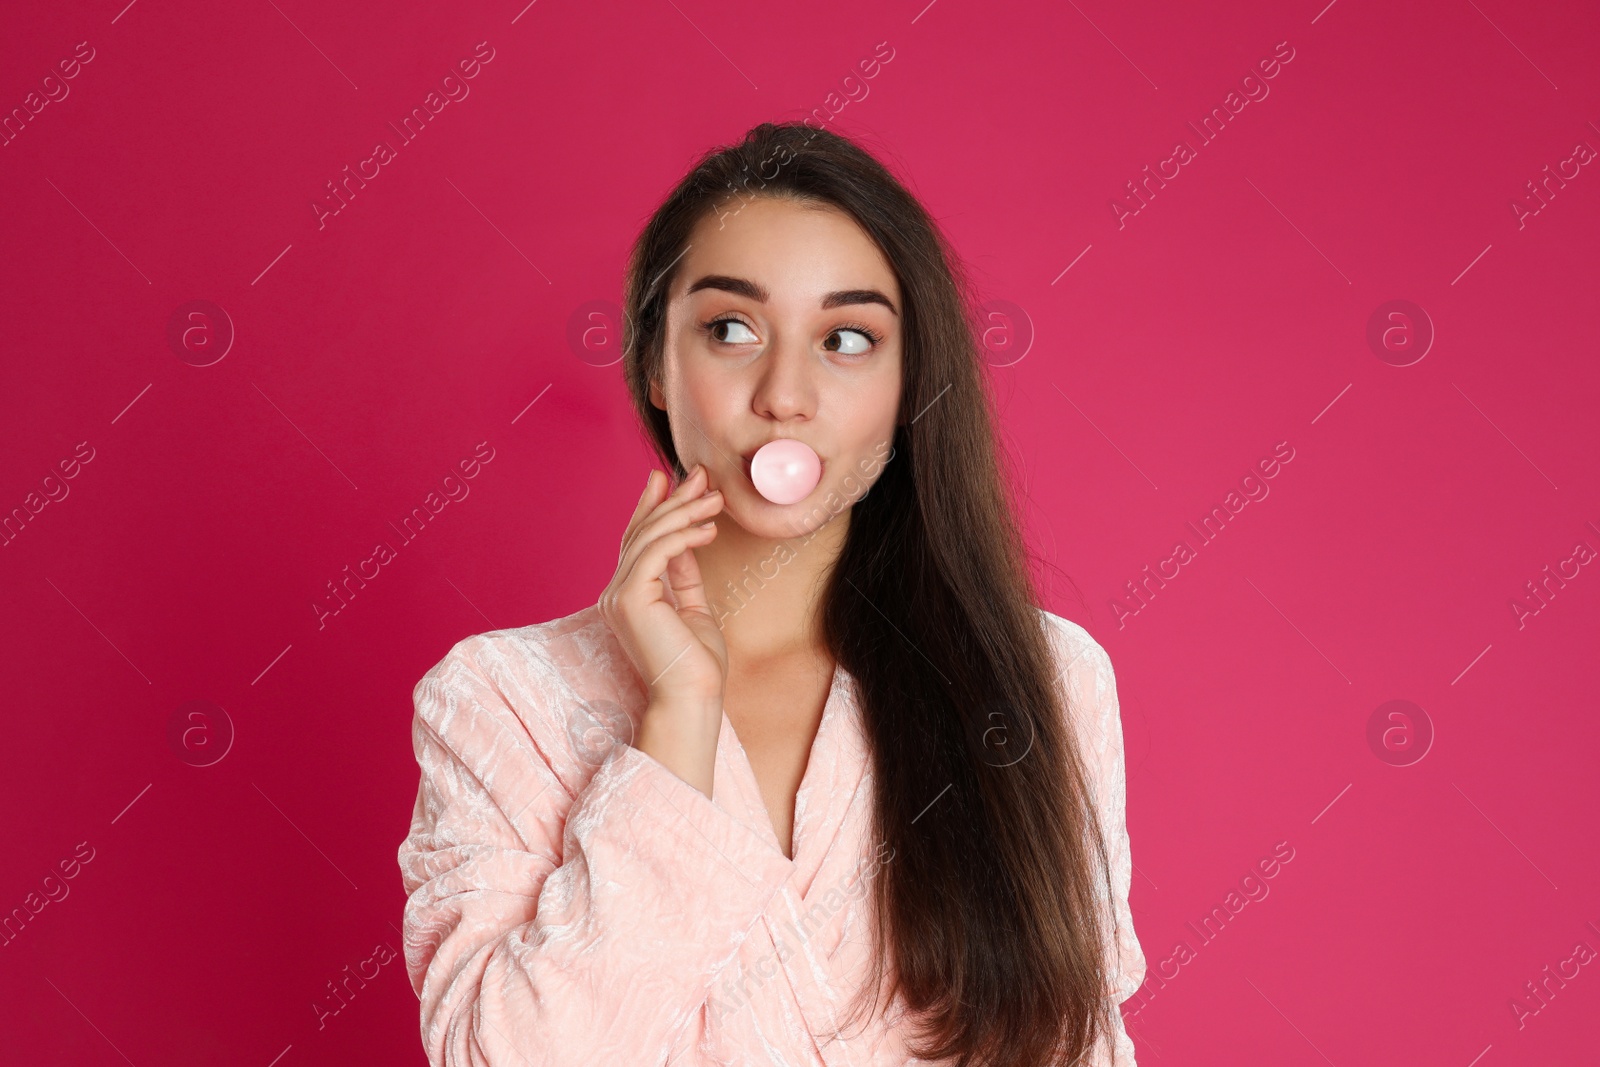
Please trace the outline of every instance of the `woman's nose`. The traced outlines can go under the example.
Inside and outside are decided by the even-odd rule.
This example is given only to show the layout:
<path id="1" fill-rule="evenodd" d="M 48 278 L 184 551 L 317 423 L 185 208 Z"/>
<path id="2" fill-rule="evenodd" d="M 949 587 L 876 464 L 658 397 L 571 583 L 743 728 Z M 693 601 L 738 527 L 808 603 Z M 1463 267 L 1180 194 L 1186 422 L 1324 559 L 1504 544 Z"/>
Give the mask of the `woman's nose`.
<path id="1" fill-rule="evenodd" d="M 753 400 L 756 413 L 778 421 L 786 421 L 798 418 L 809 418 L 814 414 L 816 391 L 812 376 L 815 370 L 813 355 L 802 340 L 779 339 L 756 364 L 759 376 Z"/>

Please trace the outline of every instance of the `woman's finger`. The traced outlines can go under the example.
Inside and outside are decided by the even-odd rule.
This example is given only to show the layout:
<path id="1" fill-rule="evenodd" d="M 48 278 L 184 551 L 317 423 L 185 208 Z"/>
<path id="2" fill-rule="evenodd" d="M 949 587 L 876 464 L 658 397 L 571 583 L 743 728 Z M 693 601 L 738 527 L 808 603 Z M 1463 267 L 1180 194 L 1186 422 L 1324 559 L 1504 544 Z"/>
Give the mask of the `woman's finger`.
<path id="1" fill-rule="evenodd" d="M 638 501 L 635 509 L 622 535 L 619 556 L 625 551 L 629 540 L 635 529 L 640 523 L 656 507 L 656 497 L 660 494 L 659 481 L 666 475 L 657 476 L 661 473 L 652 467 L 647 477 L 647 484 Z"/>
<path id="2" fill-rule="evenodd" d="M 721 506 L 721 492 L 716 490 L 702 495 L 694 488 L 691 480 L 684 483 L 690 487 L 682 498 L 664 501 L 636 525 L 625 540 L 620 557 L 621 569 L 626 570 L 628 564 L 634 561 L 647 543 L 664 533 L 711 517 Z"/>
<path id="3" fill-rule="evenodd" d="M 697 559 L 692 550 L 685 550 L 667 562 L 667 580 L 678 611 L 695 610 L 710 614 L 704 583 Z M 707 535 L 705 544 L 716 534 L 714 520 L 709 527 L 691 526 L 691 530 L 705 529 Z"/>
<path id="4" fill-rule="evenodd" d="M 698 464 L 694 470 L 661 500 L 662 488 L 670 478 L 666 473 L 652 468 L 647 477 L 647 484 L 625 529 L 622 540 L 625 544 L 640 523 L 658 509 L 671 510 L 691 495 L 688 490 L 691 480 L 704 471 Z"/>
<path id="5" fill-rule="evenodd" d="M 650 542 L 664 535 L 713 518 L 722 509 L 723 501 L 719 491 L 697 498 L 668 513 L 654 515 L 645 521 L 636 532 L 623 558 L 625 564 L 638 556 Z"/>
<path id="6" fill-rule="evenodd" d="M 650 481 L 633 518 L 623 536 L 624 551 L 630 540 L 636 535 L 638 527 L 649 519 L 652 514 L 671 510 L 688 495 L 689 488 L 696 479 L 699 470 L 698 465 L 678 486 L 663 494 L 663 490 L 670 477 L 663 472 L 652 471 Z"/>
<path id="7" fill-rule="evenodd" d="M 644 544 L 623 583 L 622 591 L 625 596 L 635 590 L 645 590 L 652 599 L 665 592 L 659 588 L 659 579 L 666 573 L 671 560 L 692 546 L 708 542 L 715 532 L 715 527 L 690 526 L 669 532 Z M 651 582 L 657 583 L 657 590 L 648 590 Z"/>

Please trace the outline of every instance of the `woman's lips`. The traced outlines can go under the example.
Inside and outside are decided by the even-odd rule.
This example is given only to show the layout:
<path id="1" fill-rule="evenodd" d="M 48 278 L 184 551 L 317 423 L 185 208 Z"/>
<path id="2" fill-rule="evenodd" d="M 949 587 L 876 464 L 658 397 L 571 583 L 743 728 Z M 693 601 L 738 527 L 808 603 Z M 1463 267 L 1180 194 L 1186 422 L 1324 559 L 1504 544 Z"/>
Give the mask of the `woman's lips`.
<path id="1" fill-rule="evenodd" d="M 754 488 L 752 472 L 752 461 L 754 454 L 753 450 L 750 454 L 741 456 L 741 468 L 746 481 Z M 818 458 L 820 462 L 820 470 L 818 482 L 819 487 L 825 479 L 828 467 L 828 459 L 818 453 Z M 756 494 L 760 495 L 758 489 Z"/>

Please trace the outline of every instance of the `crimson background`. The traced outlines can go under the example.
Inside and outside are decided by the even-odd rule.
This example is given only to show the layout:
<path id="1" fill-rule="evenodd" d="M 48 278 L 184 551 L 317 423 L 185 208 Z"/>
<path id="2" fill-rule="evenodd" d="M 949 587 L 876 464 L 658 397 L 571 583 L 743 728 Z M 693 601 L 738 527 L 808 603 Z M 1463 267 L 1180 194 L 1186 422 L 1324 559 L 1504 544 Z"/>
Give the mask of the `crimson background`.
<path id="1" fill-rule="evenodd" d="M 226 1064 L 421 1063 L 416 999 L 396 959 L 319 1029 L 328 983 L 397 938 L 403 895 L 395 857 L 417 787 L 409 737 L 411 685 L 463 635 L 546 620 L 594 603 L 649 462 L 615 364 L 614 306 L 630 238 L 695 155 L 763 120 L 813 115 L 883 153 L 948 229 L 990 303 L 992 373 L 1050 608 L 1086 624 L 1115 662 L 1127 745 L 1134 917 L 1155 981 L 1126 1007 L 1142 1063 L 1514 1065 L 1592 1062 L 1600 1042 L 1600 977 L 1590 965 L 1536 1002 L 1523 986 L 1600 940 L 1595 701 L 1597 507 L 1595 285 L 1600 176 L 1590 164 L 1536 201 L 1527 184 L 1600 144 L 1596 10 L 1582 3 L 1041 3 L 640 3 L 111 3 L 10 4 L 0 38 L 0 113 L 9 114 L 84 40 L 95 57 L 0 149 L 5 312 L 0 513 L 26 512 L 0 549 L 8 701 L 4 913 L 40 900 L 45 879 L 84 842 L 94 856 L 0 951 L 7 1062 Z M 428 128 L 320 227 L 312 203 L 482 41 L 495 56 Z M 414 541 L 323 624 L 313 606 L 483 441 L 494 456 Z M 1366 732 L 1378 706 L 1399 698 L 1435 733 L 1425 758 L 1407 765 Z M 1295 857 L 1208 943 L 1191 928 L 1282 841 Z M 1294 455 L 1207 545 L 1190 530 L 1282 441 Z M 1203 147 L 1191 129 L 1283 41 L 1294 57 Z M 1197 156 L 1141 204 L 1126 187 L 1182 138 Z M 1182 538 L 1197 556 L 1141 604 L 1127 588 Z M 1385 346 L 1368 343 L 1369 322 L 1392 299 L 1415 305 Z M 175 347 L 168 325 L 196 299 L 225 312 L 233 340 L 215 310 Z M 171 740 L 173 716 L 195 699 L 216 704 L 187 739 Z M 94 454 L 70 480 L 45 481 L 82 441 Z M 893 56 L 870 80 L 846 81 L 883 41 Z"/>

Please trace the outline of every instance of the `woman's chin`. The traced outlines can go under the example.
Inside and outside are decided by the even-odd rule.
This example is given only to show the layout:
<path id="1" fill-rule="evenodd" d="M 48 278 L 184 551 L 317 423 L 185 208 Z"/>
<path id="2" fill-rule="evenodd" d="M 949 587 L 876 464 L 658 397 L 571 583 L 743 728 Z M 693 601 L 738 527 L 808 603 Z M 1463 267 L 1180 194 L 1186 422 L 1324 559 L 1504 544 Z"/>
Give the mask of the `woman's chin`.
<path id="1" fill-rule="evenodd" d="M 779 504 L 768 500 L 752 490 L 737 500 L 729 499 L 717 518 L 731 520 L 750 536 L 774 541 L 790 539 L 808 534 L 825 524 L 830 518 L 824 505 L 825 495 L 819 488 L 793 504 Z"/>

